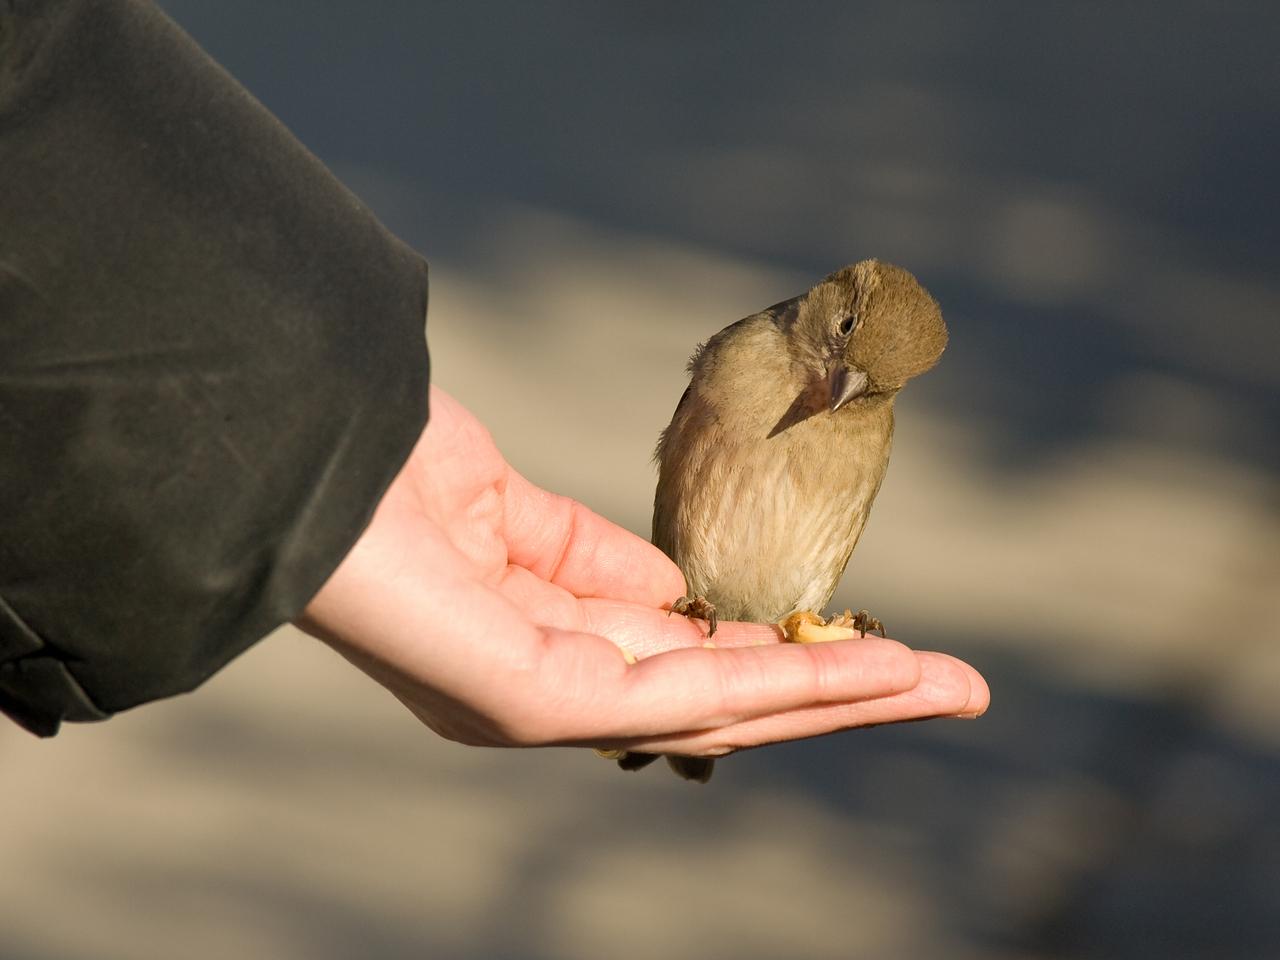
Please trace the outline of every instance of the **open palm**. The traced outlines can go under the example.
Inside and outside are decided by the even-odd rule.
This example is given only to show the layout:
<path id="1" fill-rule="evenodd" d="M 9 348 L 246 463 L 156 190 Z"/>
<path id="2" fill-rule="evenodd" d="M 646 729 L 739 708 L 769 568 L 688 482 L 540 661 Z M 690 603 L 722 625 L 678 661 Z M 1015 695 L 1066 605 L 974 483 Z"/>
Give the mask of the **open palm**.
<path id="1" fill-rule="evenodd" d="M 573 501 L 538 489 L 510 468 L 476 419 L 442 390 L 432 388 L 430 423 L 360 540 L 307 609 L 299 625 L 331 644 L 390 690 L 432 730 L 461 743 L 496 746 L 580 745 L 711 756 L 767 742 L 815 735 L 849 727 L 937 716 L 981 714 L 988 704 L 988 688 L 973 668 L 944 654 L 914 652 L 893 640 L 873 638 L 814 645 L 784 644 L 772 625 L 722 623 L 710 648 L 703 627 L 663 609 L 685 590 L 680 571 L 658 549 Z"/>

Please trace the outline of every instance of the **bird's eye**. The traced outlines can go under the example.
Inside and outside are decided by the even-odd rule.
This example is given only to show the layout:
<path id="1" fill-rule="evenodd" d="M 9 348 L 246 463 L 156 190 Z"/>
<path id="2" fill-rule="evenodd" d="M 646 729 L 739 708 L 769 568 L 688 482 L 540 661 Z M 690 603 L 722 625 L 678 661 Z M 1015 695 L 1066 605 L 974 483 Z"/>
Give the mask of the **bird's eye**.
<path id="1" fill-rule="evenodd" d="M 855 324 L 855 319 L 853 316 L 849 316 L 843 319 L 838 328 L 840 335 L 847 337 L 853 332 Z"/>

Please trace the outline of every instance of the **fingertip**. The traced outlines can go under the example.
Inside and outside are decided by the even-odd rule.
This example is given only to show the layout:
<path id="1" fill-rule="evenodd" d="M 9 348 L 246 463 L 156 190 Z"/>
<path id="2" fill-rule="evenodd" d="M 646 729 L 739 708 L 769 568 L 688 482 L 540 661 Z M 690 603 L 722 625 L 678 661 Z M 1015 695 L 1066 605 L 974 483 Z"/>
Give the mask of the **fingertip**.
<path id="1" fill-rule="evenodd" d="M 975 719 L 983 715 L 990 706 L 990 688 L 982 674 L 970 664 L 958 658 L 945 654 L 937 654 L 941 657 L 946 657 L 967 683 L 967 696 L 962 707 L 956 712 L 955 716 L 970 719 Z"/>
<path id="2" fill-rule="evenodd" d="M 685 579 L 679 570 L 660 550 L 637 537 L 636 543 L 619 558 L 616 571 L 613 576 L 601 577 L 601 588 L 596 595 L 643 605 L 669 613 L 672 603 L 686 593 Z"/>
<path id="3" fill-rule="evenodd" d="M 657 607 L 667 606 L 685 592 L 684 578 L 677 566 L 660 550 L 643 537 L 602 517 L 580 504 L 576 504 L 577 516 L 576 530 L 580 534 L 566 551 L 555 579 L 580 596 L 606 597 Z"/>
<path id="4" fill-rule="evenodd" d="M 969 664 L 960 661 L 967 672 L 970 684 L 970 693 L 968 701 L 958 716 L 975 719 L 985 714 L 990 705 L 991 693 L 988 683 L 980 672 Z"/>
<path id="5" fill-rule="evenodd" d="M 643 565 L 649 576 L 649 594 L 648 601 L 654 606 L 669 609 L 672 602 L 687 593 L 687 585 L 683 575 L 675 563 L 657 547 L 637 536 L 643 556 Z"/>
<path id="6" fill-rule="evenodd" d="M 975 718 L 985 712 L 989 704 L 990 692 L 985 680 L 971 665 L 951 655 L 937 652 L 921 652 L 916 655 L 921 659 L 923 676 L 920 691 L 936 708 L 936 715 Z"/>

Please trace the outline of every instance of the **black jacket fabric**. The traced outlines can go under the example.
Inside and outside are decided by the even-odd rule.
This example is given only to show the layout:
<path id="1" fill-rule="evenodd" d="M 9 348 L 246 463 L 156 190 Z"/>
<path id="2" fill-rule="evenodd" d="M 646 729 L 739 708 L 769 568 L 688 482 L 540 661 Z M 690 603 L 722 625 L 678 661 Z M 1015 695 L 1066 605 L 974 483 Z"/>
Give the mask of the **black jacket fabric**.
<path id="1" fill-rule="evenodd" d="M 392 236 L 278 122 L 151 4 L 137 0 L 0 0 L 0 709 L 36 734 L 52 735 L 63 720 L 96 720 L 139 703 L 191 689 L 269 631 L 296 616 L 348 552 L 417 438 L 426 419 L 426 263 Z"/>

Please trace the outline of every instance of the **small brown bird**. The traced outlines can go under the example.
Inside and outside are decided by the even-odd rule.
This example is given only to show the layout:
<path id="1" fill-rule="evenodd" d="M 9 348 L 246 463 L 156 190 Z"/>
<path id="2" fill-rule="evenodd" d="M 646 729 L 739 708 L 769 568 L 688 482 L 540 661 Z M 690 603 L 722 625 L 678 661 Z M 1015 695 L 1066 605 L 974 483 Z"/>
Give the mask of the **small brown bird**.
<path id="1" fill-rule="evenodd" d="M 714 634 L 717 618 L 781 623 L 788 640 L 830 640 L 816 614 L 828 603 L 864 527 L 887 466 L 894 427 L 894 400 L 907 381 L 935 365 L 947 344 L 947 331 L 938 305 L 906 269 L 868 259 L 835 272 L 806 293 L 730 325 L 700 346 L 689 363 L 691 381 L 657 447 L 658 476 L 651 539 L 682 569 L 691 595 L 674 602 L 673 611 L 707 619 Z M 706 783 L 714 769 L 712 759 L 671 756 L 668 762 L 681 777 Z M 831 620 L 840 637 L 883 627 L 865 611 Z M 623 769 L 639 769 L 655 759 L 652 754 L 630 753 L 616 758 Z"/>

